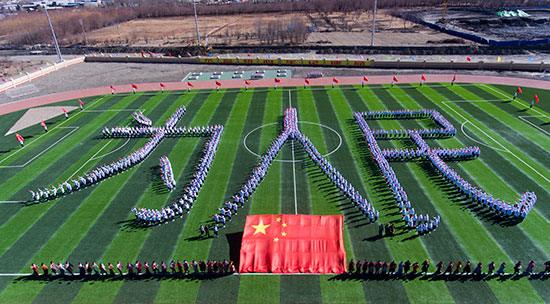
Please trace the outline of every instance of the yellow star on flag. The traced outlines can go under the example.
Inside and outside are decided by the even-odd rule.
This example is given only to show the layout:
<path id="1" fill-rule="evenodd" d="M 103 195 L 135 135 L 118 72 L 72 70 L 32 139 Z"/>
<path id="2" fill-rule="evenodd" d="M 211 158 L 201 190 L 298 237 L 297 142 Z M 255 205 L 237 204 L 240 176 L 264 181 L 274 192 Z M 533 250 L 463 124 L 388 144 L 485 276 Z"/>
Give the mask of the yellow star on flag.
<path id="1" fill-rule="evenodd" d="M 259 224 L 257 225 L 251 225 L 252 227 L 256 229 L 253 235 L 256 235 L 258 233 L 264 233 L 262 234 L 266 235 L 266 231 L 265 231 L 270 225 L 271 224 L 265 225 L 263 224 L 263 220 L 260 220 Z"/>
<path id="2" fill-rule="evenodd" d="M 282 226 L 283 227 L 287 227 L 287 223 L 283 223 Z"/>
<path id="3" fill-rule="evenodd" d="M 278 222 L 282 221 L 281 220 L 281 218 L 279 217 L 275 220 Z"/>
<path id="4" fill-rule="evenodd" d="M 277 238 L 276 236 L 274 239 L 274 242 L 278 242 L 279 240 L 278 236 Z"/>
<path id="5" fill-rule="evenodd" d="M 287 234 L 286 232 L 282 232 L 281 234 L 284 238 L 285 236 L 286 238 Z"/>

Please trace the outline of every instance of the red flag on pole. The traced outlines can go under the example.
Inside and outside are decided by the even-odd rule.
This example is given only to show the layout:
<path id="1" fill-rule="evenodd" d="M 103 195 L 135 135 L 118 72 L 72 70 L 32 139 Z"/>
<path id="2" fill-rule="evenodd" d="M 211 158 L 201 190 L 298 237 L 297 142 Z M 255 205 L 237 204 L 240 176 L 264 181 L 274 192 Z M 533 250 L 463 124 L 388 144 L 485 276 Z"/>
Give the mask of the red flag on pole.
<path id="1" fill-rule="evenodd" d="M 363 76 L 363 81 L 369 82 L 367 81 L 369 81 L 367 77 L 365 76 Z"/>
<path id="2" fill-rule="evenodd" d="M 338 78 L 337 80 L 334 76 L 332 80 L 334 83 L 338 83 Z"/>
<path id="3" fill-rule="evenodd" d="M 279 78 L 275 78 L 274 81 L 278 83 L 282 82 L 281 81 Z"/>
<path id="4" fill-rule="evenodd" d="M 137 89 L 138 88 L 137 85 L 132 83 L 132 85 L 131 85 L 133 89 Z"/>
<path id="5" fill-rule="evenodd" d="M 194 87 L 194 86 L 191 82 L 187 82 L 187 85 L 190 87 Z"/>
<path id="6" fill-rule="evenodd" d="M 245 79 L 245 84 L 248 85 L 252 84 L 251 83 L 250 81 L 246 80 Z"/>
<path id="7" fill-rule="evenodd" d="M 535 101 L 538 103 L 540 101 L 538 96 L 537 95 L 536 93 L 534 96 Z"/>
<path id="8" fill-rule="evenodd" d="M 468 60 L 466 61 L 471 61 L 471 58 L 469 57 L 465 58 Z"/>
<path id="9" fill-rule="evenodd" d="M 46 127 L 46 125 L 44 121 L 42 120 L 40 124 L 41 126 Z"/>
<path id="10" fill-rule="evenodd" d="M 517 88 L 517 93 L 521 94 L 522 92 L 522 91 L 520 87 Z"/>
<path id="11" fill-rule="evenodd" d="M 113 90 L 115 90 L 115 87 L 112 85 L 110 85 L 110 88 Z"/>
<path id="12" fill-rule="evenodd" d="M 16 138 L 19 142 L 23 142 L 23 140 L 24 140 L 22 136 L 21 136 L 17 133 L 15 133 Z"/>
<path id="13" fill-rule="evenodd" d="M 222 84 L 218 81 L 217 81 L 214 83 L 218 86 L 222 86 Z"/>
<path id="14" fill-rule="evenodd" d="M 393 81 L 395 82 L 399 82 L 396 76 L 393 76 Z"/>
<path id="15" fill-rule="evenodd" d="M 306 77 L 305 82 L 306 84 L 310 85 L 310 82 Z"/>
<path id="16" fill-rule="evenodd" d="M 246 55 L 249 57 L 251 57 L 251 54 L 249 53 Z"/>
<path id="17" fill-rule="evenodd" d="M 64 107 L 63 108 L 62 106 L 62 110 L 66 115 L 67 111 Z"/>
<path id="18" fill-rule="evenodd" d="M 79 99 L 78 99 L 80 106 L 84 106 L 84 103 Z"/>
<path id="19" fill-rule="evenodd" d="M 422 74 L 421 79 L 424 81 L 426 81 L 426 77 L 423 75 Z"/>
<path id="20" fill-rule="evenodd" d="M 452 81 L 454 81 L 452 82 L 456 81 L 456 74 L 454 74 Z"/>
<path id="21" fill-rule="evenodd" d="M 242 241 L 240 254 L 239 273 L 257 272 L 264 273 L 342 273 L 346 272 L 346 254 L 343 241 L 343 216 L 295 215 L 283 214 L 285 215 L 255 215 L 247 216 Z"/>
<path id="22" fill-rule="evenodd" d="M 166 88 L 166 85 L 162 83 L 160 83 L 160 85 L 162 88 Z"/>

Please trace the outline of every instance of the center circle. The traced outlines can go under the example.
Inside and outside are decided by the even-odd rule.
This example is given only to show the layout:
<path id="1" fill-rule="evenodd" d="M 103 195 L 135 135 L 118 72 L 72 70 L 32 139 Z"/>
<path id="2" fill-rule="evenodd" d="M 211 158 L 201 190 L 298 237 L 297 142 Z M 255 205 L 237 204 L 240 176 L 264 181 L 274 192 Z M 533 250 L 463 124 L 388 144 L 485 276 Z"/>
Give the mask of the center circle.
<path id="1" fill-rule="evenodd" d="M 342 143 L 342 137 L 337 131 L 330 127 L 325 125 L 313 122 L 302 121 L 298 121 L 298 123 L 316 125 L 329 130 L 338 136 L 339 142 L 337 146 L 326 154 L 321 156 L 326 158 L 335 152 L 341 147 Z M 243 140 L 243 144 L 246 150 L 250 153 L 258 157 L 261 157 L 261 155 L 253 151 L 248 147 L 247 142 L 248 137 L 255 132 L 269 126 L 273 125 L 280 124 L 280 122 L 275 122 L 267 124 L 255 128 L 246 134 Z M 296 160 L 278 159 L 274 159 L 274 161 L 281 162 L 291 163 L 295 162 L 296 163 L 304 160 Z"/>

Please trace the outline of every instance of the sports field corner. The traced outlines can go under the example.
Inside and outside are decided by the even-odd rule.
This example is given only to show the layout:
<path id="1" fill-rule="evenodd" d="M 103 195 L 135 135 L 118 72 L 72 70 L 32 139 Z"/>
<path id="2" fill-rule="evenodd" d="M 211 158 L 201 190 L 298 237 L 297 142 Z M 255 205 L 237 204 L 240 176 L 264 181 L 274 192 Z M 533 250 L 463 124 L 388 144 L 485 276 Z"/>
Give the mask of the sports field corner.
<path id="1" fill-rule="evenodd" d="M 109 87 L 63 92 L 0 106 L 0 144 L 0 303 L 56 302 L 69 303 L 157 302 L 292 303 L 424 302 L 550 303 L 549 273 L 544 273 L 544 265 L 550 258 L 550 242 L 546 233 L 550 228 L 550 95 L 548 81 L 475 75 L 448 75 L 425 75 L 426 80 L 420 85 L 421 75 L 399 75 L 392 85 L 393 76 L 309 78 L 309 85 L 301 78 L 255 80 L 245 89 L 243 80 L 198 81 L 162 83 L 138 83 L 134 94 L 131 83 L 116 87 L 113 95 Z M 248 215 L 342 215 L 344 219 L 342 235 L 347 261 L 420 262 L 429 259 L 428 274 L 270 274 L 250 273 L 143 275 L 32 276 L 31 265 L 70 262 L 76 267 L 78 263 L 118 263 L 188 261 L 238 261 L 240 242 Z M 513 221 L 499 215 L 463 194 L 424 157 L 388 162 L 418 214 L 440 215 L 439 227 L 421 235 L 407 228 L 393 193 L 372 154 L 356 113 L 412 110 L 433 109 L 457 130 L 452 136 L 423 137 L 429 148 L 452 149 L 479 146 L 480 157 L 448 160 L 448 165 L 467 182 L 506 202 L 515 202 L 524 192 L 533 191 L 538 198 L 525 219 Z M 92 185 L 54 199 L 32 202 L 29 191 L 58 185 L 86 175 L 99 166 L 116 162 L 147 144 L 154 136 L 104 136 L 104 128 L 137 126 L 132 113 L 140 111 L 157 127 L 165 126 L 182 106 L 186 108 L 175 127 L 223 126 L 212 161 L 190 211 L 153 227 L 138 223 L 130 208 L 160 209 L 177 201 L 192 183 L 212 141 L 214 130 L 167 134 L 141 161 Z M 198 232 L 201 225 L 213 225 L 212 214 L 239 192 L 276 138 L 285 131 L 285 109 L 296 108 L 296 126 L 316 149 L 379 214 L 378 222 L 372 222 L 332 181 L 296 137 L 282 145 L 252 195 L 219 231 L 219 238 L 207 237 Z M 482 264 L 485 273 L 489 262 L 506 263 L 506 275 L 434 275 L 438 261 Z M 402 119 L 394 116 L 365 120 L 371 130 L 422 130 L 439 128 L 438 122 L 427 117 Z M 25 140 L 22 148 L 13 134 L 4 135 L 32 108 L 71 106 L 66 118 L 62 113 L 45 120 L 48 132 L 37 122 L 16 132 Z M 413 136 L 376 138 L 381 150 L 418 148 Z M 170 160 L 176 188 L 170 192 L 163 184 L 158 159 L 164 155 Z M 513 266 L 520 260 L 525 271 L 530 261 L 535 262 L 534 274 L 513 275 Z M 396 233 L 379 235 L 379 224 L 395 224 Z"/>

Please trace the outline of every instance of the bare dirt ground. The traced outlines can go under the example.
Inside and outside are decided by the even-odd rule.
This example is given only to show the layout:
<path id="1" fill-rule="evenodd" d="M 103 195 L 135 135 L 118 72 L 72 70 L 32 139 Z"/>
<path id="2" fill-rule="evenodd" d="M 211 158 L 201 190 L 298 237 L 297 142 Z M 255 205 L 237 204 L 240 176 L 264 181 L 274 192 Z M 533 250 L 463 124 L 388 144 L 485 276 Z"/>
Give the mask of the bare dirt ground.
<path id="1" fill-rule="evenodd" d="M 281 31 L 290 29 L 297 24 L 302 24 L 313 29 L 302 44 L 309 45 L 370 45 L 370 40 L 372 25 L 372 13 L 357 13 L 305 14 L 301 13 L 285 14 L 226 15 L 214 16 L 199 16 L 199 24 L 201 39 L 209 44 L 242 45 L 257 45 L 265 43 L 266 38 L 258 39 L 258 33 L 265 33 L 275 26 L 279 26 Z M 187 46 L 196 43 L 196 31 L 193 17 L 142 19 L 119 24 L 118 29 L 115 25 L 88 33 L 89 43 L 95 45 L 105 45 L 129 44 L 133 46 L 164 46 L 168 47 Z M 456 45 L 473 43 L 436 31 L 432 30 L 390 15 L 388 11 L 381 10 L 377 14 L 375 45 L 380 46 Z M 274 43 L 281 43 L 279 39 Z"/>

